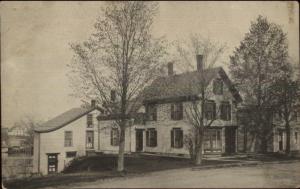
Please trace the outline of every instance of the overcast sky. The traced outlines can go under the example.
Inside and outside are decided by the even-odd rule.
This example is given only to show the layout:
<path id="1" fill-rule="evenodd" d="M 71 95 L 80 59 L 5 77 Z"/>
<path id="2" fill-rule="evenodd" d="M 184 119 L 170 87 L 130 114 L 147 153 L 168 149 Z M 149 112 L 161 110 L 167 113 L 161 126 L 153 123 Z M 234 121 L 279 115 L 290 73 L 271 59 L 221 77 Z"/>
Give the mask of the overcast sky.
<path id="1" fill-rule="evenodd" d="M 80 100 L 70 97 L 71 92 L 66 74 L 68 70 L 66 66 L 71 61 L 72 53 L 69 47 L 69 43 L 87 39 L 93 30 L 93 24 L 98 16 L 103 2 L 1 2 L 1 80 L 2 110 L 2 126 L 9 127 L 17 120 L 26 115 L 31 115 L 39 119 L 46 120 L 81 104 Z M 158 37 L 164 35 L 170 41 L 187 37 L 191 33 L 198 33 L 204 36 L 209 36 L 212 40 L 228 44 L 222 62 L 228 62 L 228 58 L 243 38 L 245 33 L 249 31 L 250 22 L 255 20 L 259 14 L 268 17 L 269 21 L 279 24 L 288 35 L 290 56 L 295 62 L 299 62 L 299 8 L 297 3 L 277 2 L 259 2 L 160 2 L 160 9 L 154 23 L 153 34 Z M 227 70 L 227 65 L 224 63 L 223 67 Z"/>

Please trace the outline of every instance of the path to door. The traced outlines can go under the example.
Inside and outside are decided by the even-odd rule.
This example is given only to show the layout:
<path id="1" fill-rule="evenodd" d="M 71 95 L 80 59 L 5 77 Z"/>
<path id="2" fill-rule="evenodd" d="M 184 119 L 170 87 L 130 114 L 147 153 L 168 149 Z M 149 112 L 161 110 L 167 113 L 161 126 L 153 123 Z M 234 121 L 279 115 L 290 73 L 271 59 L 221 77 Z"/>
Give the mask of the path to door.
<path id="1" fill-rule="evenodd" d="M 155 172 L 142 176 L 127 178 L 114 178 L 116 179 L 98 181 L 90 183 L 81 183 L 78 185 L 71 186 L 72 188 L 76 187 L 81 188 L 122 188 L 126 187 L 133 188 L 137 187 L 140 188 L 176 188 L 200 187 L 198 188 L 207 187 L 211 188 L 228 187 L 234 188 L 245 187 L 257 188 L 268 187 L 292 187 L 290 188 L 300 187 L 300 162 L 294 162 L 296 163 L 276 164 L 266 164 L 261 166 L 251 167 L 246 167 L 224 168 L 218 169 L 198 170 L 194 171 L 190 169 L 183 169 Z"/>

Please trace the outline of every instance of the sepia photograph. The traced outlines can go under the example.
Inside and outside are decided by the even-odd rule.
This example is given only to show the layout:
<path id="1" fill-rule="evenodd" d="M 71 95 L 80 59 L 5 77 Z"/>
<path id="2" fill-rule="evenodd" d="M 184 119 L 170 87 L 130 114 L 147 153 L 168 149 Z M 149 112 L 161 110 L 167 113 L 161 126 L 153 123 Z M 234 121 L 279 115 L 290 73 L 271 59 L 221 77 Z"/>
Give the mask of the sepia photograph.
<path id="1" fill-rule="evenodd" d="M 299 50 L 299 3 L 295 1 L 0 1 L 1 121 L 1 179 L 2 189 L 57 189 L 102 188 L 300 188 L 300 73 Z"/>

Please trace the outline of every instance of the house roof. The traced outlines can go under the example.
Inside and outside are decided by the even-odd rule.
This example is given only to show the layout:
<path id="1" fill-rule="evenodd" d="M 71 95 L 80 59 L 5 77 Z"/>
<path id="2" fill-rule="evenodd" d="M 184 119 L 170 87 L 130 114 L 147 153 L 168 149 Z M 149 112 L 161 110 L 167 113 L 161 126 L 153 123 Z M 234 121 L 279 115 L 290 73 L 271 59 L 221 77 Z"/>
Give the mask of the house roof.
<path id="1" fill-rule="evenodd" d="M 89 106 L 85 107 L 73 108 L 49 120 L 40 126 L 39 126 L 34 129 L 35 131 L 40 133 L 49 132 L 56 130 L 63 127 L 72 122 L 78 119 L 92 111 L 97 109 L 100 110 L 100 108 L 98 107 L 94 107 Z"/>
<path id="2" fill-rule="evenodd" d="M 182 74 L 163 77 L 161 77 L 153 81 L 151 85 L 145 89 L 144 94 L 144 102 L 152 102 L 159 101 L 165 99 L 173 99 L 173 100 L 177 98 L 188 97 L 200 94 L 201 91 L 199 83 L 200 83 L 201 79 L 199 76 L 200 71 L 194 71 L 188 72 Z M 212 68 L 204 70 L 204 77 L 207 82 L 205 83 L 209 84 L 212 79 L 216 78 L 219 74 L 223 80 L 227 85 L 229 89 L 232 93 L 234 97 L 240 103 L 242 99 L 238 92 L 235 88 L 233 84 L 230 80 L 225 72 L 222 67 L 215 67 L 217 68 Z"/>

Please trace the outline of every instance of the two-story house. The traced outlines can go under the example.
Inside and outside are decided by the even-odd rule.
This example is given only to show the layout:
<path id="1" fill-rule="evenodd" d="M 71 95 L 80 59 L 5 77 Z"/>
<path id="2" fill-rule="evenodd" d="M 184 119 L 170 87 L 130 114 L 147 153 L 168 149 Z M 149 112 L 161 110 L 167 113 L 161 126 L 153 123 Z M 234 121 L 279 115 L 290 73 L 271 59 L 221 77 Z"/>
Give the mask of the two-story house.
<path id="1" fill-rule="evenodd" d="M 125 147 L 125 151 L 147 152 L 152 153 L 166 154 L 189 155 L 189 150 L 184 146 L 184 141 L 191 131 L 192 126 L 187 117 L 187 110 L 192 102 L 190 97 L 200 95 L 200 91 L 199 87 L 186 87 L 188 86 L 200 84 L 200 70 L 202 66 L 202 55 L 197 61 L 197 70 L 190 72 L 179 74 L 174 74 L 173 69 L 173 64 L 169 62 L 168 69 L 168 75 L 157 79 L 148 87 L 144 91 L 143 96 L 144 96 L 142 105 L 134 116 L 128 118 L 128 126 L 126 132 Z M 214 120 L 205 135 L 204 144 L 204 153 L 233 153 L 237 151 L 237 131 L 236 110 L 237 106 L 242 100 L 238 92 L 233 85 L 224 70 L 220 67 L 208 69 L 203 71 L 205 77 L 207 82 L 207 89 L 210 90 L 210 94 L 205 114 L 206 119 Z M 114 116 L 99 116 L 98 118 L 100 127 L 104 127 L 106 131 L 102 133 L 102 138 L 100 135 L 100 151 L 108 152 L 111 151 L 117 152 L 118 148 L 116 140 L 119 132 L 117 127 L 113 127 L 114 123 Z"/>

